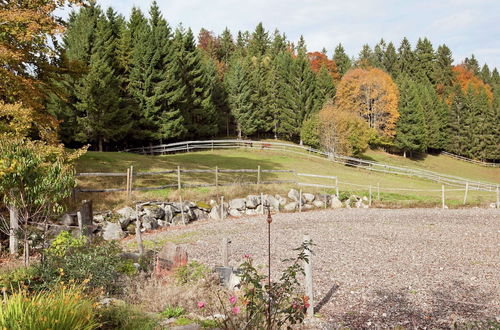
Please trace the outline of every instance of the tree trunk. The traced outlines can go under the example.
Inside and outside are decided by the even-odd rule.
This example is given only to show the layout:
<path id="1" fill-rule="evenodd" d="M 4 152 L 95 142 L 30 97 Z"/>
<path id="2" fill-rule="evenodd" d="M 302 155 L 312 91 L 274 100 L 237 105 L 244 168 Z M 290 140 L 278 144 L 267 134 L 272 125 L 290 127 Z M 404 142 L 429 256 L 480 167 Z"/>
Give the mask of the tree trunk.
<path id="1" fill-rule="evenodd" d="M 240 124 L 239 123 L 237 128 L 238 130 L 238 140 L 241 140 L 242 138 L 242 132 Z"/>
<path id="2" fill-rule="evenodd" d="M 82 232 L 81 234 L 88 237 L 89 238 L 91 237 L 92 229 L 89 227 L 92 225 L 93 215 L 92 200 L 83 200 L 82 203 L 80 211 L 82 222 Z"/>
<path id="3" fill-rule="evenodd" d="M 103 141 L 102 137 L 99 137 L 98 142 L 99 152 L 103 152 Z"/>
<path id="4" fill-rule="evenodd" d="M 19 242 L 18 241 L 17 234 L 19 227 L 19 216 L 17 208 L 13 207 L 9 207 L 10 219 L 9 241 L 9 251 L 11 255 L 17 255 L 18 253 Z"/>
<path id="5" fill-rule="evenodd" d="M 24 216 L 24 228 L 23 233 L 24 247 L 23 251 L 24 261 L 24 266 L 29 266 L 29 246 L 28 227 L 28 216 L 26 213 Z"/>
<path id="6" fill-rule="evenodd" d="M 406 158 L 406 149 L 403 154 L 403 157 Z"/>

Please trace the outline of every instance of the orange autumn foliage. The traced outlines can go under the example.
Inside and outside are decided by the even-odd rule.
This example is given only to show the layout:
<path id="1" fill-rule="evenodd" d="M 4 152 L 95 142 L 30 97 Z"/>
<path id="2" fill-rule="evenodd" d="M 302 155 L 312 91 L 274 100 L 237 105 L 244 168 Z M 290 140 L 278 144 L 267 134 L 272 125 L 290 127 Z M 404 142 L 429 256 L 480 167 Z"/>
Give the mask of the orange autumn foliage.
<path id="1" fill-rule="evenodd" d="M 335 104 L 338 109 L 346 111 L 356 112 L 367 121 L 369 127 L 375 129 L 379 135 L 390 137 L 394 136 L 396 123 L 399 117 L 398 107 L 399 93 L 397 86 L 386 72 L 376 68 L 369 68 L 365 69 L 357 68 L 349 71 L 344 75 L 337 87 L 336 99 Z"/>
<path id="2" fill-rule="evenodd" d="M 326 66 L 325 67 L 332 78 L 336 81 L 340 80 L 340 75 L 338 72 L 337 67 L 334 61 L 329 59 L 326 55 L 320 52 L 309 52 L 307 55 L 312 69 L 315 73 L 319 72 L 322 66 Z"/>
<path id="3" fill-rule="evenodd" d="M 467 69 L 463 63 L 459 65 L 455 66 L 452 69 L 455 79 L 455 83 L 460 85 L 461 89 L 466 93 L 470 87 L 478 94 L 483 90 L 484 90 L 487 96 L 489 101 L 492 102 L 493 98 L 493 94 L 490 86 L 474 75 L 474 73 Z"/>

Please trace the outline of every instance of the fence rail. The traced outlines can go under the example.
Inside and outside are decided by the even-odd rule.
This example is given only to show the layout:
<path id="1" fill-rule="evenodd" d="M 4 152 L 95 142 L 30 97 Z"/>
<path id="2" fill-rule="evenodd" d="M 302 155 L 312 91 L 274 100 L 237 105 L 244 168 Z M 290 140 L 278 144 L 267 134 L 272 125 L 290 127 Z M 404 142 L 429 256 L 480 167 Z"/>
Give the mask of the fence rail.
<path id="1" fill-rule="evenodd" d="M 244 140 L 207 140 L 205 141 L 191 141 L 179 142 L 148 147 L 126 149 L 125 152 L 130 152 L 155 155 L 182 152 L 190 152 L 196 150 L 203 150 L 226 149 L 247 148 L 276 151 L 285 151 L 289 153 L 294 153 L 322 159 L 327 159 L 333 162 L 377 172 L 415 177 L 439 183 L 457 187 L 462 187 L 468 184 L 471 190 L 495 191 L 499 184 L 478 181 L 460 177 L 438 173 L 422 169 L 416 169 L 403 166 L 398 166 L 380 163 L 333 153 L 329 153 L 309 147 L 287 143 L 262 141 Z"/>
<path id="2" fill-rule="evenodd" d="M 500 163 L 487 162 L 471 159 L 463 156 L 457 155 L 443 151 L 440 153 L 449 157 L 467 162 L 474 164 L 483 166 L 488 167 L 500 167 Z"/>

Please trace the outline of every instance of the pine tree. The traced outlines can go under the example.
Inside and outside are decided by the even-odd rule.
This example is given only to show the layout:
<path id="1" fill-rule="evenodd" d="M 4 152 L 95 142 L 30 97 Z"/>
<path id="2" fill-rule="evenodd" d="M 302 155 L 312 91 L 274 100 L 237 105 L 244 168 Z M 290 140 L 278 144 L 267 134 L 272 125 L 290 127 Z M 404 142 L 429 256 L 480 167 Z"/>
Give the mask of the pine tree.
<path id="1" fill-rule="evenodd" d="M 408 76 L 403 76 L 399 78 L 398 84 L 400 89 L 399 110 L 400 117 L 397 123 L 395 141 L 396 145 L 404 152 L 405 158 L 407 152 L 410 152 L 410 157 L 412 152 L 422 152 L 426 150 L 426 134 L 424 113 L 416 85 Z"/>
<path id="2" fill-rule="evenodd" d="M 475 76 L 479 75 L 480 71 L 479 63 L 478 62 L 473 53 L 470 58 L 466 57 L 464 61 L 466 67 L 469 71 L 473 72 Z"/>
<path id="3" fill-rule="evenodd" d="M 273 123 L 271 110 L 269 108 L 270 98 L 273 96 L 269 94 L 269 85 L 270 59 L 268 56 L 254 56 L 249 59 L 251 66 L 251 78 L 252 100 L 254 105 L 253 116 L 254 123 L 257 129 L 257 133 L 265 133 L 271 131 L 273 127 Z"/>
<path id="4" fill-rule="evenodd" d="M 336 47 L 334 52 L 333 59 L 335 62 L 339 72 L 342 77 L 350 68 L 351 68 L 352 64 L 351 60 L 345 52 L 345 51 L 341 43 L 339 43 Z"/>
<path id="5" fill-rule="evenodd" d="M 103 151 L 103 146 L 104 142 L 109 142 L 116 141 L 123 137 L 131 127 L 128 111 L 120 107 L 121 100 L 120 95 L 120 82 L 115 73 L 113 68 L 116 58 L 113 52 L 116 50 L 117 38 L 113 29 L 113 23 L 104 17 L 101 17 L 98 21 L 95 38 L 95 42 L 89 64 L 89 72 L 81 81 L 80 85 L 76 87 L 76 95 L 78 102 L 76 106 L 84 115 L 78 118 L 79 130 L 77 135 L 77 139 L 82 142 L 92 142 L 97 143 L 99 151 Z"/>
<path id="6" fill-rule="evenodd" d="M 480 76 L 483 81 L 488 84 L 491 84 L 491 73 L 489 68 L 487 64 L 485 63 L 482 68 L 481 71 Z"/>
<path id="7" fill-rule="evenodd" d="M 444 44 L 438 47 L 434 64 L 433 72 L 431 81 L 433 82 L 439 95 L 443 96 L 447 93 L 453 84 L 454 78 L 452 67 L 453 60 L 451 52 L 449 48 Z"/>
<path id="8" fill-rule="evenodd" d="M 274 58 L 280 53 L 286 51 L 287 48 L 286 37 L 284 34 L 280 34 L 279 30 L 277 28 L 274 32 L 273 37 L 273 41 L 271 42 L 270 49 L 270 53 L 272 57 L 273 58 Z"/>
<path id="9" fill-rule="evenodd" d="M 417 83 L 416 87 L 418 89 L 425 119 L 425 126 L 427 134 L 426 139 L 427 148 L 437 150 L 443 150 L 446 146 L 447 131 L 448 109 L 447 105 L 444 100 L 439 97 L 431 83 L 428 81 Z"/>
<path id="10" fill-rule="evenodd" d="M 374 66 L 374 54 L 368 44 L 364 44 L 358 56 L 357 65 L 358 66 L 363 68 L 367 68 L 373 66 Z"/>
<path id="11" fill-rule="evenodd" d="M 492 70 L 491 79 L 491 85 L 492 85 L 494 89 L 496 89 L 500 88 L 500 75 L 496 67 Z"/>
<path id="12" fill-rule="evenodd" d="M 335 86 L 332 77 L 329 73 L 325 66 L 323 65 L 317 75 L 316 80 L 316 97 L 315 108 L 314 112 L 318 112 L 324 105 L 324 104 L 330 100 L 332 100 L 335 94 Z"/>
<path id="13" fill-rule="evenodd" d="M 382 61 L 382 68 L 393 77 L 395 77 L 397 68 L 397 56 L 396 49 L 393 43 L 389 42 L 385 51 Z"/>
<path id="14" fill-rule="evenodd" d="M 249 41 L 248 48 L 248 55 L 253 56 L 262 56 L 267 53 L 269 46 L 270 42 L 268 32 L 266 32 L 261 21 L 256 27 L 254 32 L 253 32 Z"/>
<path id="15" fill-rule="evenodd" d="M 433 76 L 435 56 L 433 47 L 431 42 L 426 38 L 418 40 L 415 51 L 416 66 L 415 71 L 415 78 L 423 82 L 428 81 L 432 82 Z"/>
<path id="16" fill-rule="evenodd" d="M 466 146 L 466 140 L 463 134 L 464 129 L 463 129 L 465 113 L 465 97 L 460 86 L 455 86 L 453 89 L 453 97 L 451 102 L 449 115 L 448 126 L 448 145 L 446 150 L 449 152 L 460 155 L 464 154 Z"/>
<path id="17" fill-rule="evenodd" d="M 373 66 L 381 69 L 385 70 L 384 64 L 384 60 L 387 46 L 384 40 L 385 39 L 381 39 L 378 44 L 374 47 L 373 58 Z"/>
<path id="18" fill-rule="evenodd" d="M 233 58 L 230 68 L 225 78 L 225 84 L 228 95 L 228 104 L 232 114 L 236 121 L 238 138 L 241 139 L 243 135 L 251 135 L 258 129 L 252 117 L 253 113 L 252 93 L 251 88 L 249 83 L 250 79 L 250 73 L 248 67 L 241 58 Z"/>
<path id="19" fill-rule="evenodd" d="M 413 78 L 415 67 L 416 62 L 415 55 L 411 48 L 411 44 L 405 36 L 402 41 L 400 46 L 398 49 L 397 71 L 396 77 L 399 77 L 401 75 L 407 75 L 411 78 Z"/>
<path id="20" fill-rule="evenodd" d="M 235 47 L 232 35 L 228 28 L 226 27 L 220 37 L 220 45 L 218 51 L 218 60 L 225 64 L 226 67 L 231 57 L 234 51 Z"/>

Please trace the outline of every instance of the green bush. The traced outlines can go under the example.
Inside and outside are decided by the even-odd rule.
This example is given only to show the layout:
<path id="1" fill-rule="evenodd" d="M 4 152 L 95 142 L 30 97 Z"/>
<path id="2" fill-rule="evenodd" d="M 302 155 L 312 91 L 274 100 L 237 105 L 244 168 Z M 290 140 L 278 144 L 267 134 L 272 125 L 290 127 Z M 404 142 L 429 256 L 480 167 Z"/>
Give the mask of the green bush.
<path id="1" fill-rule="evenodd" d="M 180 317 L 180 316 L 185 314 L 185 311 L 183 307 L 177 306 L 175 307 L 169 306 L 160 314 L 163 316 L 169 318 L 175 318 Z"/>
<path id="2" fill-rule="evenodd" d="M 177 283 L 182 284 L 196 283 L 201 279 L 205 277 L 210 272 L 209 268 L 204 265 L 199 263 L 196 261 L 193 261 L 184 266 L 182 266 L 177 268 L 175 272 L 175 276 Z"/>
<path id="3" fill-rule="evenodd" d="M 127 305 L 123 306 L 112 306 L 104 308 L 100 311 L 99 320 L 100 318 L 101 325 L 100 329 L 106 330 L 109 329 L 134 330 L 138 329 L 145 330 L 152 330 L 158 328 L 157 320 L 135 309 L 134 306 Z"/>
<path id="4" fill-rule="evenodd" d="M 48 253 L 59 256 L 63 256 L 67 253 L 69 249 L 83 247 L 87 241 L 84 235 L 83 236 L 76 238 L 71 235 L 68 231 L 62 231 L 55 237 L 47 251 Z"/>
<path id="5" fill-rule="evenodd" d="M 11 271 L 5 272 L 0 274 L 0 289 L 4 290 L 8 293 L 16 292 L 21 289 L 26 288 L 31 286 L 32 279 L 36 277 L 36 269 L 33 267 L 22 267 Z"/>
<path id="6" fill-rule="evenodd" d="M 20 290 L 6 297 L 3 304 L 0 304 L 0 329 L 18 330 L 61 329 L 82 329 L 87 330 L 99 328 L 99 324 L 95 315 L 92 300 L 83 296 L 80 287 L 69 287 L 61 286 L 49 291 L 39 292 L 30 296 L 25 290 Z"/>
<path id="7" fill-rule="evenodd" d="M 84 244 L 76 243 L 62 234 L 60 234 L 56 244 L 48 249 L 43 262 L 35 266 L 36 270 L 37 281 L 34 285 L 34 289 L 44 289 L 52 287 L 60 282 L 67 283 L 71 281 L 77 283 L 88 282 L 87 286 L 89 290 L 100 288 L 104 289 L 107 293 L 114 293 L 119 291 L 120 287 L 119 279 L 121 274 L 131 274 L 133 266 L 129 261 L 123 260 L 120 256 L 122 250 L 116 242 L 104 242 L 93 244 Z"/>

